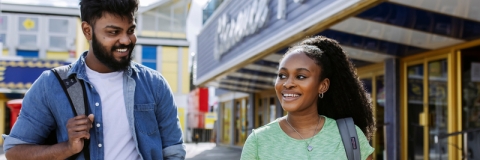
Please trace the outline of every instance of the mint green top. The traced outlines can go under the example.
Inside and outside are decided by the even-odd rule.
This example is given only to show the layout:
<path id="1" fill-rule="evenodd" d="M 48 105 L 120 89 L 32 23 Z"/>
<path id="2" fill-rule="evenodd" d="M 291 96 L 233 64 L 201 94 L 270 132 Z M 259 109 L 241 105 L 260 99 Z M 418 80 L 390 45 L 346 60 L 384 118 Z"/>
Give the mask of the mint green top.
<path id="1" fill-rule="evenodd" d="M 300 159 L 317 159 L 340 160 L 345 160 L 347 159 L 343 143 L 335 120 L 324 116 L 325 118 L 325 123 L 322 129 L 313 138 L 311 144 L 313 150 L 309 152 L 307 149 L 307 142 L 304 140 L 298 140 L 290 137 L 282 130 L 279 124 L 279 119 L 272 122 L 253 131 L 248 137 L 243 148 L 241 156 L 241 160 L 250 160 L 259 159 L 263 160 Z M 357 132 L 360 145 L 361 159 L 364 160 L 375 150 L 370 145 L 360 128 L 356 127 Z"/>

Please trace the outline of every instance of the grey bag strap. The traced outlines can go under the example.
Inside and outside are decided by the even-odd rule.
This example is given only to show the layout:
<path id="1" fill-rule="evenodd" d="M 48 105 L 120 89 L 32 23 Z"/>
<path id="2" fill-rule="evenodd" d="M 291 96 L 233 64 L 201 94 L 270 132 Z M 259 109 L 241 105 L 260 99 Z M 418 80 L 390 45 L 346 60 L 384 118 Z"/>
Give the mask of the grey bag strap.
<path id="1" fill-rule="evenodd" d="M 57 67 L 51 70 L 56 74 L 56 75 L 58 79 L 60 79 L 64 82 L 62 86 L 62 87 L 69 98 L 71 106 L 73 106 L 72 110 L 76 111 L 75 116 L 80 115 L 85 115 L 86 113 L 85 108 L 86 110 L 86 102 L 84 96 L 84 88 L 83 83 L 78 83 L 81 81 L 75 77 L 77 76 L 74 76 L 68 77 L 67 74 L 70 68 L 70 65 L 65 65 L 67 66 L 63 66 Z"/>
<path id="2" fill-rule="evenodd" d="M 360 160 L 361 158 L 360 149 L 359 144 L 358 137 L 353 119 L 350 117 L 346 118 L 336 120 L 339 130 L 344 146 L 348 160 Z"/>
<path id="3" fill-rule="evenodd" d="M 81 115 L 85 115 L 89 113 L 88 108 L 88 101 L 86 91 L 84 84 L 82 80 L 77 79 L 76 75 L 71 76 L 69 77 L 67 76 L 68 72 L 71 67 L 72 66 L 69 65 L 57 67 L 52 70 L 63 89 L 69 101 L 71 107 L 75 116 Z M 82 151 L 86 160 L 90 160 L 90 153 L 89 149 L 90 141 L 89 139 L 84 139 L 84 145 Z M 80 153 L 78 153 L 68 158 L 69 159 L 77 159 Z"/>

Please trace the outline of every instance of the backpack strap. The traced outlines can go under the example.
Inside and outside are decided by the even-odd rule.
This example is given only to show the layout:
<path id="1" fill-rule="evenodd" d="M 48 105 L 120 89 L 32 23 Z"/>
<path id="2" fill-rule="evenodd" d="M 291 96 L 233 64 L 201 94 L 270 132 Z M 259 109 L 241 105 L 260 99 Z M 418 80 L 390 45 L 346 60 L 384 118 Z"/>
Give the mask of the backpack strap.
<path id="1" fill-rule="evenodd" d="M 360 160 L 361 158 L 360 149 L 359 144 L 358 137 L 353 119 L 350 117 L 346 118 L 336 120 L 339 130 L 344 146 L 348 160 Z"/>
<path id="2" fill-rule="evenodd" d="M 55 75 L 65 93 L 66 94 L 73 112 L 75 116 L 82 115 L 87 115 L 89 112 L 89 108 L 85 85 L 83 81 L 78 79 L 75 74 L 69 77 L 67 76 L 68 72 L 71 67 L 71 65 L 62 66 L 52 69 L 52 71 Z M 84 141 L 84 146 L 82 150 L 84 152 L 84 156 L 86 160 L 90 160 L 89 144 L 90 140 L 86 139 Z M 79 153 L 67 158 L 70 159 L 76 159 L 80 153 Z"/>

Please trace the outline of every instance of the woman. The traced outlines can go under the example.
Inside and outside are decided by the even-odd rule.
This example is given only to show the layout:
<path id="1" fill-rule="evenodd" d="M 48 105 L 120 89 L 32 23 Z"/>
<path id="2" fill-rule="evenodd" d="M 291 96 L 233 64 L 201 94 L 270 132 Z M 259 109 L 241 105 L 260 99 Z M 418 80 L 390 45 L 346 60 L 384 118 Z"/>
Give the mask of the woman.
<path id="1" fill-rule="evenodd" d="M 356 74 L 353 66 L 338 43 L 334 40 L 320 36 L 307 39 L 289 49 L 280 63 L 278 74 L 275 85 L 276 94 L 280 101 L 283 109 L 289 114 L 251 132 L 245 143 L 241 156 L 241 160 L 261 159 L 347 159 L 343 143 L 335 119 L 352 117 L 355 122 L 360 145 L 361 159 L 370 159 L 374 149 L 367 143 L 374 131 L 374 123 L 370 100 Z"/>

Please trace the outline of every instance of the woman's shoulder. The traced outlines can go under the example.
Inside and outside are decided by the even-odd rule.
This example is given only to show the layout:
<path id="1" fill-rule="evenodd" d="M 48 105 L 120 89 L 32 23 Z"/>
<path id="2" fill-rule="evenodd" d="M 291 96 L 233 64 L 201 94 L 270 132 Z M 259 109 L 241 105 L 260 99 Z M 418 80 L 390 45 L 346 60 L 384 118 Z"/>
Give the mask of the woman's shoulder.
<path id="1" fill-rule="evenodd" d="M 267 124 L 256 129 L 253 129 L 252 133 L 256 136 L 269 136 L 273 134 L 277 134 L 280 128 L 279 124 L 280 118 L 277 119 Z"/>

